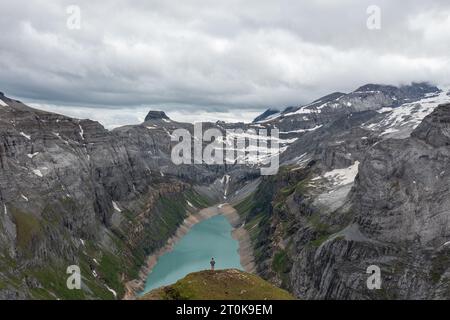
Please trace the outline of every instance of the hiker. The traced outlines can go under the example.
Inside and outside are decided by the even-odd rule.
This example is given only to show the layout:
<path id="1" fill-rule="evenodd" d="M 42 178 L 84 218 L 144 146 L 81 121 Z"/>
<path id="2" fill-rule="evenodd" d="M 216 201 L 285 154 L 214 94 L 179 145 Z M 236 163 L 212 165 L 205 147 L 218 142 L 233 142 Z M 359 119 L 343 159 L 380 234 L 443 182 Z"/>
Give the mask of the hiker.
<path id="1" fill-rule="evenodd" d="M 213 257 L 210 262 L 212 272 L 213 270 L 214 272 L 215 262 L 214 258 Z"/>

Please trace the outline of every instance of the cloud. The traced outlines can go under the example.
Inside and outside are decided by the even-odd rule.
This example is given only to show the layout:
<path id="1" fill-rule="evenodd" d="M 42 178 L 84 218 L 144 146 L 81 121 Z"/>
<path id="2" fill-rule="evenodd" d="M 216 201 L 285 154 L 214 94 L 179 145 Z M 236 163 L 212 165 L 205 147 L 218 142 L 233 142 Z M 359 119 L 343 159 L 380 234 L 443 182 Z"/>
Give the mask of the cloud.
<path id="1" fill-rule="evenodd" d="M 368 82 L 395 84 L 423 81 L 450 84 L 450 17 L 450 2 L 442 0 L 420 1 L 399 1 L 333 0 L 299 1 L 230 0 L 213 2 L 204 0 L 167 1 L 121 0 L 96 2 L 84 0 L 54 2 L 34 0 L 1 2 L 0 39 L 0 90 L 24 101 L 64 107 L 65 112 L 76 113 L 84 108 L 128 111 L 135 110 L 160 109 L 180 114 L 205 111 L 228 114 L 234 110 L 250 110 L 303 104 L 333 91 L 349 91 Z M 374 4 L 381 8 L 381 30 L 367 30 L 367 7 Z M 81 30 L 67 29 L 67 6 L 76 4 L 81 8 Z"/>

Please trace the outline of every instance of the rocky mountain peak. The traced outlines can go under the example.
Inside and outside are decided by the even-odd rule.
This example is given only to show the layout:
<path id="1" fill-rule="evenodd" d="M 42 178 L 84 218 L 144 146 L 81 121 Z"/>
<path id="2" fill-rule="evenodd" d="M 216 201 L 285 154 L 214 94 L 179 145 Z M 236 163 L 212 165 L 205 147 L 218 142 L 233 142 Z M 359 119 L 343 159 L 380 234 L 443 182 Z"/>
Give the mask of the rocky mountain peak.
<path id="1" fill-rule="evenodd" d="M 145 119 L 145 121 L 156 120 L 160 120 L 164 119 L 169 120 L 171 119 L 162 111 L 158 111 L 150 110 L 147 115 Z"/>
<path id="2" fill-rule="evenodd" d="M 445 104 L 438 107 L 429 115 L 424 119 L 420 125 L 416 128 L 412 134 L 413 137 L 420 139 L 431 145 L 435 147 L 450 146 L 450 104 Z"/>
<path id="3" fill-rule="evenodd" d="M 280 112 L 279 110 L 271 108 L 269 108 L 260 115 L 253 120 L 253 123 L 257 123 L 258 122 L 266 119 L 270 116 Z"/>

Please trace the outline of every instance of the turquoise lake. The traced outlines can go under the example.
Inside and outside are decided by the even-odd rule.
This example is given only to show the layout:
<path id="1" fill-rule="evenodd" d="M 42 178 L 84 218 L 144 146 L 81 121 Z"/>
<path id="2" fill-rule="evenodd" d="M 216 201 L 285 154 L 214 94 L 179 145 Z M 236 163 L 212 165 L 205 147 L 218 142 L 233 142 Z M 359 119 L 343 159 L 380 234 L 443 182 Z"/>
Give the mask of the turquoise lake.
<path id="1" fill-rule="evenodd" d="M 215 269 L 221 269 L 234 268 L 243 270 L 240 261 L 240 257 L 238 251 L 239 246 L 238 241 L 234 240 L 231 235 L 232 227 L 226 218 L 222 215 L 218 215 L 203 221 L 193 226 L 189 232 L 175 244 L 173 250 L 161 256 L 146 281 L 144 293 L 156 288 L 174 283 L 188 274 L 193 272 L 210 269 L 209 262 L 213 256 L 216 261 Z"/>

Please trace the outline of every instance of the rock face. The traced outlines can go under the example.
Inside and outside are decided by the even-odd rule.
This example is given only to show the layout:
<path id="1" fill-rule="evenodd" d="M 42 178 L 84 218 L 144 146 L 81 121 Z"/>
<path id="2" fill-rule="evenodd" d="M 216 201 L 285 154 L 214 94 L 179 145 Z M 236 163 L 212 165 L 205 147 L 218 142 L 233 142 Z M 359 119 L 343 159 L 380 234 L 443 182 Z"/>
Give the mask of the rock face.
<path id="1" fill-rule="evenodd" d="M 450 299 L 450 264 L 449 165 L 449 104 L 438 105 L 447 92 L 442 92 L 438 95 L 427 95 L 413 104 L 406 103 L 386 112 L 376 114 L 371 110 L 356 112 L 344 116 L 313 131 L 303 133 L 282 156 L 284 166 L 277 176 L 264 179 L 256 192 L 243 203 L 235 206 L 247 220 L 246 224 L 252 227 L 258 272 L 265 278 L 291 291 L 298 297 L 309 299 Z M 367 286 L 367 268 L 374 264 L 381 269 L 381 290 L 370 290 Z M 428 112 L 405 113 L 412 106 Z M 396 128 L 407 128 L 411 134 L 404 138 L 406 130 L 401 132 Z M 430 114 L 424 118 L 411 119 L 419 114 Z M 364 86 L 365 90 L 379 89 L 371 86 Z M 418 91 L 402 89 L 408 93 Z M 388 129 L 392 135 L 383 133 Z"/>
<path id="2" fill-rule="evenodd" d="M 315 250 L 302 249 L 292 267 L 293 288 L 298 295 L 305 294 L 312 298 L 341 298 L 345 299 L 386 298 L 415 299 L 446 299 L 450 297 L 449 285 L 450 267 L 448 242 L 450 238 L 449 193 L 450 176 L 448 175 L 450 150 L 446 140 L 450 105 L 443 105 L 429 116 L 424 121 L 413 133 L 411 138 L 400 140 L 387 140 L 379 143 L 368 150 L 359 168 L 359 172 L 347 203 L 334 213 L 335 217 L 322 219 L 323 224 L 335 220 L 343 229 L 333 233 Z M 366 286 L 367 277 L 364 273 L 371 264 L 381 267 L 382 281 L 382 290 L 368 290 Z M 298 235 L 298 240 L 302 241 L 304 236 Z"/>
<path id="3" fill-rule="evenodd" d="M 160 120 L 164 119 L 169 120 L 169 118 L 164 112 L 160 111 L 149 111 L 145 119 L 145 121 L 156 120 Z"/>
<path id="4" fill-rule="evenodd" d="M 160 246 L 189 211 L 186 201 L 197 204 L 199 208 L 208 204 L 191 188 L 195 184 L 213 182 L 220 174 L 220 170 L 204 166 L 175 166 L 170 159 L 170 138 L 164 125 L 149 129 L 149 123 L 107 131 L 97 122 L 70 118 L 30 108 L 21 103 L 2 96 L 0 110 L 0 298 L 22 298 L 79 297 L 88 298 L 111 297 L 110 287 L 119 295 L 123 294 L 123 281 L 137 276 L 125 273 L 131 269 L 138 269 L 146 255 Z M 86 279 L 86 289 L 81 293 L 72 292 L 64 288 L 67 266 L 74 264 L 80 266 Z M 111 270 L 120 266 L 122 270 L 117 269 L 117 274 L 110 274 Z M 49 282 L 56 283 L 56 287 L 47 287 Z M 177 197 L 173 202 L 167 202 L 170 197 Z M 164 221 L 164 225 L 152 221 Z M 175 206 L 170 211 L 167 206 Z"/>
<path id="5" fill-rule="evenodd" d="M 269 108 L 264 112 L 253 120 L 253 123 L 257 123 L 267 119 L 271 116 L 275 115 L 279 113 L 279 110 L 277 110 Z"/>

